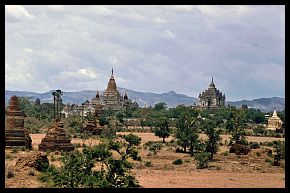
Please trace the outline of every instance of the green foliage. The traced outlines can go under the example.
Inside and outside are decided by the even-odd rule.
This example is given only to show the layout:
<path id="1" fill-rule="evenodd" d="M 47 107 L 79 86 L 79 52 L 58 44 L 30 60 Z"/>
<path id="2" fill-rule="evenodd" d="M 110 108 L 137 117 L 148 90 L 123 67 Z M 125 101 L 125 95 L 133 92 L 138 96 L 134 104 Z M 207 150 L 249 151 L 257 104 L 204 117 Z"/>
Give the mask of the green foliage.
<path id="1" fill-rule="evenodd" d="M 186 148 L 189 147 L 190 149 L 190 153 L 193 153 L 195 149 L 196 150 L 199 143 L 198 137 L 199 137 L 198 133 L 197 122 L 195 119 L 188 114 L 183 114 L 185 115 L 181 115 L 177 122 L 177 129 L 176 134 L 177 144 L 183 147 L 183 151 L 186 152 Z"/>
<path id="2" fill-rule="evenodd" d="M 99 118 L 99 122 L 101 126 L 108 125 L 109 123 L 108 119 L 107 118 L 102 116 L 102 117 Z"/>
<path id="3" fill-rule="evenodd" d="M 259 126 L 254 128 L 253 127 L 253 131 L 254 135 L 265 136 L 268 134 L 267 130 L 266 130 L 261 126 Z"/>
<path id="4" fill-rule="evenodd" d="M 255 142 L 250 142 L 250 146 L 249 144 L 250 149 L 255 149 L 260 148 L 260 147 L 259 143 Z"/>
<path id="5" fill-rule="evenodd" d="M 159 150 L 161 150 L 162 145 L 163 144 L 159 142 L 149 141 L 147 142 L 143 145 L 144 149 L 147 149 L 148 148 L 151 153 L 150 155 L 156 155 Z"/>
<path id="6" fill-rule="evenodd" d="M 232 139 L 235 143 L 240 144 L 246 145 L 247 143 L 245 136 L 245 128 L 246 118 L 245 109 L 231 109 L 231 112 L 228 118 L 228 123 L 231 123 L 232 131 L 231 129 L 232 136 L 231 141 Z"/>
<path id="7" fill-rule="evenodd" d="M 173 161 L 172 164 L 176 165 L 180 165 L 183 164 L 183 160 L 181 159 L 177 159 Z"/>
<path id="8" fill-rule="evenodd" d="M 122 136 L 125 141 L 124 143 L 111 139 L 107 142 L 98 145 L 93 147 L 85 147 L 82 152 L 76 151 L 66 154 L 62 159 L 62 166 L 58 169 L 51 166 L 47 168 L 46 172 L 39 177 L 39 180 L 51 183 L 53 187 L 80 188 L 98 188 L 127 187 L 139 187 L 139 184 L 135 177 L 129 174 L 129 170 L 132 168 L 132 164 L 127 160 L 130 157 L 136 160 L 141 160 L 136 149 L 141 140 L 138 136 L 130 134 Z M 92 170 L 96 162 L 101 164 L 101 170 Z M 112 156 L 114 151 L 118 153 L 122 158 L 117 159 Z M 125 147 L 125 151 L 121 150 Z"/>
<path id="9" fill-rule="evenodd" d="M 274 141 L 274 159 L 273 164 L 274 166 L 278 166 L 280 165 L 280 161 L 281 159 L 285 159 L 285 142 L 279 141 Z"/>
<path id="10" fill-rule="evenodd" d="M 197 168 L 199 169 L 203 169 L 208 167 L 208 164 L 210 160 L 210 155 L 211 157 L 210 153 L 206 152 L 203 152 L 195 154 L 195 159 L 197 162 Z"/>
<path id="11" fill-rule="evenodd" d="M 116 136 L 116 132 L 114 128 L 110 127 L 106 127 L 102 129 L 100 137 L 107 138 L 114 138 Z"/>
<path id="12" fill-rule="evenodd" d="M 167 106 L 166 105 L 164 102 L 159 103 L 155 104 L 154 110 L 155 109 L 157 111 L 165 110 Z"/>
<path id="13" fill-rule="evenodd" d="M 206 130 L 206 133 L 208 137 L 208 140 L 204 143 L 206 144 L 205 151 L 210 153 L 210 160 L 212 160 L 214 155 L 218 150 L 218 145 L 222 138 L 220 137 L 219 132 L 214 129 L 214 125 L 212 121 L 206 121 L 203 125 Z"/>
<path id="14" fill-rule="evenodd" d="M 146 161 L 145 164 L 146 165 L 144 166 L 151 167 L 153 166 L 151 161 Z"/>
<path id="15" fill-rule="evenodd" d="M 170 136 L 170 132 L 169 121 L 167 118 L 163 117 L 162 118 L 161 117 L 157 123 L 157 127 L 154 129 L 154 133 L 156 137 L 157 136 L 163 139 L 163 143 L 165 143 L 165 138 L 168 138 Z"/>
<path id="16" fill-rule="evenodd" d="M 225 151 L 220 154 L 223 156 L 228 156 L 229 154 L 229 152 L 227 151 Z"/>

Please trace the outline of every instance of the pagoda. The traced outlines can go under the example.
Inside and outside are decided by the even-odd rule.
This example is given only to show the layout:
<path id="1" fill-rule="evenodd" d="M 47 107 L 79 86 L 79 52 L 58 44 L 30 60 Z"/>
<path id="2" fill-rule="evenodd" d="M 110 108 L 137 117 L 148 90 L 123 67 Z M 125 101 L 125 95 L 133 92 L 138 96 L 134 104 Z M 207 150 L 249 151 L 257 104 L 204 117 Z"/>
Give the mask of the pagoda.
<path id="1" fill-rule="evenodd" d="M 210 109 L 215 108 L 219 108 L 225 106 L 225 94 L 223 94 L 216 88 L 212 76 L 212 80 L 210 84 L 208 89 L 199 94 L 199 96 L 198 107 Z"/>
<path id="2" fill-rule="evenodd" d="M 5 127 L 5 146 L 7 147 L 20 146 L 25 147 L 31 149 L 32 147 L 32 141 L 28 131 L 24 126 L 24 122 L 25 114 L 19 110 L 19 102 L 17 96 L 12 96 L 9 102 L 9 105 L 7 111 L 7 117 L 6 122 L 7 120 L 7 127 Z"/>
<path id="3" fill-rule="evenodd" d="M 42 139 L 40 145 L 39 143 L 38 149 L 41 151 L 51 150 L 52 151 L 58 150 L 59 151 L 70 151 L 74 150 L 74 146 L 71 142 L 71 138 L 68 137 L 63 127 L 63 122 L 61 122 L 60 118 L 56 118 L 51 127 L 49 128 L 48 129 L 46 136 Z"/>
<path id="4" fill-rule="evenodd" d="M 128 98 L 127 91 L 123 97 L 117 89 L 117 87 L 113 71 L 113 67 L 112 69 L 111 74 L 111 75 L 106 89 L 101 96 L 98 90 L 95 97 L 95 98 L 92 99 L 90 103 L 99 109 L 100 109 L 100 105 L 104 110 L 110 109 L 116 111 L 117 111 L 130 106 L 134 106 L 136 107 L 139 105 L 135 102 L 133 102 Z"/>
<path id="5" fill-rule="evenodd" d="M 273 112 L 272 118 L 271 116 L 268 120 L 267 129 L 272 130 L 281 129 L 282 125 L 283 122 L 281 120 L 278 116 L 276 110 Z"/>

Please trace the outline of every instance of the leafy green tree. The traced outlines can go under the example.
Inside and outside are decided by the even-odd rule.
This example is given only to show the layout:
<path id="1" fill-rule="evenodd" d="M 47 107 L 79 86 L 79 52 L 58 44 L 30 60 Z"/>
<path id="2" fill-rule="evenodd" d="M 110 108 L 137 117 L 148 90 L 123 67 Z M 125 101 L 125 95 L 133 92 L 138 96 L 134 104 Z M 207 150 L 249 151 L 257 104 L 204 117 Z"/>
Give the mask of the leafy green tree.
<path id="1" fill-rule="evenodd" d="M 157 111 L 161 111 L 166 109 L 167 106 L 166 105 L 164 102 L 159 103 L 155 104 L 154 110 L 155 109 Z"/>
<path id="2" fill-rule="evenodd" d="M 163 143 L 165 143 L 165 138 L 168 138 L 170 136 L 170 132 L 169 121 L 167 118 L 163 117 L 164 118 L 160 118 L 157 124 L 157 126 L 154 130 L 154 131 L 155 136 L 157 136 L 163 139 Z"/>
<path id="3" fill-rule="evenodd" d="M 231 109 L 232 116 L 230 118 L 229 122 L 233 123 L 232 137 L 232 141 L 233 139 L 235 143 L 239 144 L 243 144 L 243 145 L 247 144 L 247 142 L 245 136 L 245 129 L 244 131 L 246 121 L 245 114 L 245 109 Z"/>
<path id="4" fill-rule="evenodd" d="M 208 141 L 207 139 L 206 144 L 205 151 L 210 153 L 210 160 L 212 160 L 214 155 L 218 150 L 218 145 L 222 138 L 220 136 L 218 132 L 218 131 L 215 130 L 214 125 L 212 121 L 206 121 L 204 125 L 204 126 L 206 129 L 206 133 L 208 137 Z"/>
<path id="5" fill-rule="evenodd" d="M 278 140 L 279 141 L 275 141 L 273 142 L 274 148 L 274 159 L 273 164 L 274 166 L 278 166 L 280 165 L 280 161 L 281 159 L 285 159 L 285 142 L 280 141 Z"/>
<path id="6" fill-rule="evenodd" d="M 183 147 L 183 151 L 186 152 L 186 148 L 189 147 L 190 149 L 190 153 L 194 153 L 192 152 L 199 146 L 199 142 L 200 142 L 198 139 L 199 135 L 198 134 L 198 130 L 196 126 L 197 121 L 192 117 L 191 117 L 187 114 L 183 114 L 178 120 L 177 125 L 177 129 L 176 134 L 177 144 Z"/>

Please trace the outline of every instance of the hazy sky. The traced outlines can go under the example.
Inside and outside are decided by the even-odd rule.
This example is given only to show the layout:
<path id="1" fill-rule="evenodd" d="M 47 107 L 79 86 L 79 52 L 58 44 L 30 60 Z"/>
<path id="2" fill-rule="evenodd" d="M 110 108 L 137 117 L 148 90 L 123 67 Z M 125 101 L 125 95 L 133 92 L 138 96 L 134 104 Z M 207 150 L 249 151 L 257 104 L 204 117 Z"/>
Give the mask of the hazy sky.
<path id="1" fill-rule="evenodd" d="M 138 91 L 160 93 L 173 91 L 191 96 L 198 97 L 199 92 L 207 89 L 213 76 L 216 87 L 226 95 L 226 100 L 237 100 L 276 96 L 285 98 L 285 6 L 200 6 L 175 5 L 161 6 L 65 6 L 5 6 L 5 89 L 44 92 L 54 89 L 60 89 L 64 91 L 95 90 L 105 90 L 113 66 L 117 86 Z"/>

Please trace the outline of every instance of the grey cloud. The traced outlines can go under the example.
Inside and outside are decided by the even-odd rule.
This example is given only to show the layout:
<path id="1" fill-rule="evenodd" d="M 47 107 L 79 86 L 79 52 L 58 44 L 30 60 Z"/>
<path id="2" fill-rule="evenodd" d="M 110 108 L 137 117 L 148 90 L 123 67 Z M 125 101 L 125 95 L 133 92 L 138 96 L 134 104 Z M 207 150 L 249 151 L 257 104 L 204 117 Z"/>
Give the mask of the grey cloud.
<path id="1" fill-rule="evenodd" d="M 192 96 L 197 97 L 199 92 L 207 88 L 213 75 L 219 89 L 224 92 L 229 100 L 233 100 L 256 97 L 279 96 L 284 96 L 285 46 L 285 6 L 171 6 L 166 6 L 21 6 L 17 8 L 25 14 L 24 10 L 30 15 L 17 22 L 11 22 L 11 17 L 5 13 L 5 85 L 7 89 L 18 89 L 36 91 L 43 91 L 56 87 L 71 91 L 76 90 L 90 89 L 95 90 L 105 88 L 110 75 L 110 68 L 114 67 L 118 86 L 136 90 L 162 93 L 172 90 Z M 31 75 L 26 78 L 25 74 Z M 21 77 L 23 81 L 19 83 Z"/>

